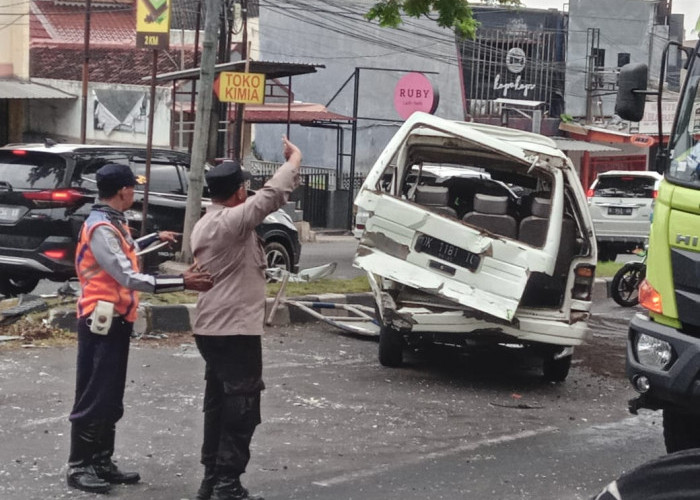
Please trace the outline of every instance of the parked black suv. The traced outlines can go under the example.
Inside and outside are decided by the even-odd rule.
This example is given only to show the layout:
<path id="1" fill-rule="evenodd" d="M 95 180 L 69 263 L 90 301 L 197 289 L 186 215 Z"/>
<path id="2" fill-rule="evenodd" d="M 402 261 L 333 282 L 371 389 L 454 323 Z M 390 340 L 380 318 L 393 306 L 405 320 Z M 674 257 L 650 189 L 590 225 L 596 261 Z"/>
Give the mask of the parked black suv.
<path id="1" fill-rule="evenodd" d="M 14 144 L 0 148 L 0 294 L 11 295 L 31 292 L 40 279 L 63 281 L 75 276 L 74 253 L 79 230 L 96 198 L 95 172 L 107 162 L 127 163 L 137 176 L 145 176 L 146 162 L 146 148 L 109 145 L 48 144 Z M 151 156 L 147 232 L 162 230 L 183 231 L 190 158 L 187 153 L 153 148 Z M 290 217 L 281 209 L 267 217 L 256 229 L 263 240 L 269 267 L 283 267 L 291 271 L 297 271 L 300 252 L 298 233 Z M 162 262 L 173 258 L 177 249 L 164 248 L 147 256 L 143 266 L 151 273 Z M 137 186 L 134 205 L 126 214 L 137 236 L 142 222 L 142 194 Z M 202 205 L 208 204 L 209 200 L 205 198 Z"/>

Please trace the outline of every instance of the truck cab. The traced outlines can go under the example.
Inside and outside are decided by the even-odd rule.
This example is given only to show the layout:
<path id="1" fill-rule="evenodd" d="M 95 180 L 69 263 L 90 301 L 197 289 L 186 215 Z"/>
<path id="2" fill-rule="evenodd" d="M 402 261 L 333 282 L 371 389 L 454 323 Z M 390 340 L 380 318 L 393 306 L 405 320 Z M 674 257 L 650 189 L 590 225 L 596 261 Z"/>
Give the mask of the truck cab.
<path id="1" fill-rule="evenodd" d="M 664 174 L 655 203 L 649 239 L 646 278 L 639 288 L 639 302 L 647 311 L 635 316 L 629 326 L 627 349 L 627 376 L 640 395 L 629 402 L 632 413 L 641 408 L 663 411 L 664 435 L 667 451 L 671 452 L 700 446 L 700 90 L 700 68 L 699 45 L 693 50 L 685 50 L 688 71 L 668 144 L 661 147 L 656 170 Z M 645 91 L 645 67 L 637 65 L 621 69 L 617 111 L 624 120 L 640 112 L 639 96 L 657 93 Z"/>

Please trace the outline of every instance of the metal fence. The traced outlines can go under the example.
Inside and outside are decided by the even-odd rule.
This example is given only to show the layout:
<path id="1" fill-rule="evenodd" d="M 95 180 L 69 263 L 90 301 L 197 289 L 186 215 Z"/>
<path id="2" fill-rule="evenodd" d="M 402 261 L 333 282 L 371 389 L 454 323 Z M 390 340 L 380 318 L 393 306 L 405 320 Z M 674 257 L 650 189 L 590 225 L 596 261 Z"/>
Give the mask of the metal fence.
<path id="1" fill-rule="evenodd" d="M 336 171 L 317 167 L 302 166 L 300 170 L 301 184 L 290 196 L 290 201 L 296 202 L 296 208 L 303 211 L 303 220 L 307 221 L 313 227 L 327 227 L 330 198 L 330 192 L 338 190 L 348 190 L 350 186 L 350 174 L 343 174 L 338 182 Z M 255 160 L 249 163 L 249 169 L 253 175 L 252 184 L 252 189 L 259 189 L 277 170 L 281 165 L 280 163 Z M 356 194 L 364 181 L 365 174 L 359 173 L 354 176 L 353 193 Z"/>

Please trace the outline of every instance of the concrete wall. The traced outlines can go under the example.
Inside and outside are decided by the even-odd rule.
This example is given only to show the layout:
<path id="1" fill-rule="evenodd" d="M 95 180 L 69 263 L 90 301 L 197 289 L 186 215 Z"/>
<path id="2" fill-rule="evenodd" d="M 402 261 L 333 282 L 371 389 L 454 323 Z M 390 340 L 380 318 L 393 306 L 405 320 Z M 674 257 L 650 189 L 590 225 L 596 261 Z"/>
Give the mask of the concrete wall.
<path id="1" fill-rule="evenodd" d="M 565 101 L 567 114 L 574 116 L 586 116 L 586 75 L 588 64 L 586 57 L 588 45 L 587 32 L 588 28 L 600 28 L 599 48 L 605 50 L 605 67 L 612 68 L 617 67 L 617 53 L 630 53 L 630 62 L 651 64 L 651 74 L 658 74 L 659 49 L 663 47 L 662 41 L 656 45 L 652 54 L 652 40 L 654 36 L 665 36 L 657 30 L 654 26 L 654 3 L 637 0 L 570 0 L 569 5 L 569 22 Z M 615 95 L 601 97 L 603 104 L 603 116 L 613 116 Z"/>
<path id="2" fill-rule="evenodd" d="M 29 12 L 30 2 L 4 2 L 5 5 L 0 6 L 0 47 L 3 47 L 0 51 L 0 76 L 14 76 L 25 79 L 29 78 Z"/>
<path id="3" fill-rule="evenodd" d="M 82 82 L 74 81 L 46 79 L 35 79 L 33 80 L 78 96 L 75 100 L 28 100 L 26 131 L 32 134 L 43 134 L 49 137 L 75 142 L 79 141 L 82 109 Z M 95 106 L 95 98 L 94 89 L 126 90 L 141 91 L 150 96 L 150 87 L 146 86 L 111 84 L 92 82 L 89 86 L 87 108 L 86 139 L 87 143 L 116 143 L 140 145 L 147 145 L 147 133 L 114 131 L 108 134 L 105 130 L 99 130 L 94 128 L 93 113 Z M 153 146 L 170 147 L 171 97 L 171 87 L 157 87 L 156 92 L 156 99 L 153 130 Z"/>
<path id="4" fill-rule="evenodd" d="M 260 57 L 266 60 L 311 62 L 326 65 L 316 73 L 292 78 L 296 100 L 326 104 L 358 67 L 439 72 L 435 75 L 425 74 L 439 91 L 440 101 L 435 115 L 453 119 L 463 119 L 462 102 L 454 36 L 451 31 L 440 29 L 434 21 L 410 19 L 400 30 L 379 27 L 354 14 L 368 10 L 373 2 L 367 0 L 338 2 L 339 7 L 331 7 L 331 3 L 313 0 L 309 9 L 284 9 L 285 2 L 277 2 L 274 8 L 260 5 Z M 367 171 L 402 122 L 393 105 L 393 94 L 396 83 L 406 72 L 375 71 L 362 69 L 360 77 L 358 116 L 386 119 L 393 122 L 358 120 L 356 171 Z M 304 155 L 304 165 L 334 167 L 336 163 L 336 135 L 334 131 L 293 125 L 290 139 L 299 145 Z M 286 130 L 286 125 L 257 125 L 254 145 L 265 160 L 281 161 L 280 137 Z M 330 111 L 351 116 L 353 109 L 353 86 L 351 81 L 329 107 Z M 353 17 L 323 14 L 330 9 L 346 9 Z M 345 139 L 345 152 L 349 154 L 351 135 L 347 133 Z M 344 172 L 349 172 L 349 158 L 345 158 Z"/>

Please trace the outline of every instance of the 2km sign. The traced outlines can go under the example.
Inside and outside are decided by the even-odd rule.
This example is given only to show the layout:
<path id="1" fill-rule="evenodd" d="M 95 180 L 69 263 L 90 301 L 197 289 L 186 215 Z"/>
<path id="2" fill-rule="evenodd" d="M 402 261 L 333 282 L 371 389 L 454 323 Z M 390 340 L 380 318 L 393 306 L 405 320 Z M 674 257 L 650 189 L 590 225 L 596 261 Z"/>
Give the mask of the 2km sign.
<path id="1" fill-rule="evenodd" d="M 265 74 L 230 72 L 221 72 L 216 80 L 214 84 L 214 90 L 216 94 L 221 102 L 230 102 L 246 104 L 262 104 L 264 101 L 265 83 Z"/>

